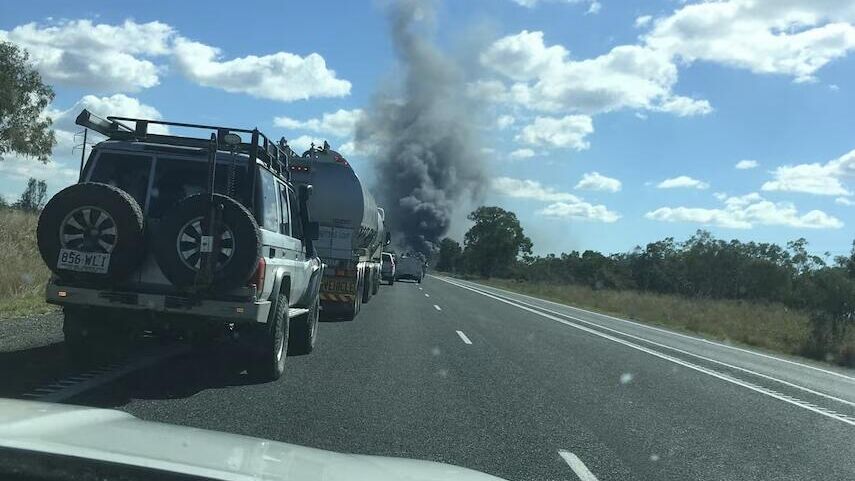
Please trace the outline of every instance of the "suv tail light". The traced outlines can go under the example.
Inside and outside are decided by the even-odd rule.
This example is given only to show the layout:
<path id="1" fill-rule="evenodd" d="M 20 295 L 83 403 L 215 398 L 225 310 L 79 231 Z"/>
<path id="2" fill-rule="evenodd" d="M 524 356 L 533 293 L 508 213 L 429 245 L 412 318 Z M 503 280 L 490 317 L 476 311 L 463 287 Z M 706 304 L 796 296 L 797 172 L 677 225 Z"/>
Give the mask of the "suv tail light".
<path id="1" fill-rule="evenodd" d="M 249 286 L 255 286 L 259 291 L 263 290 L 264 282 L 265 279 L 266 263 L 265 259 L 263 257 L 259 259 L 257 268 L 255 272 L 251 278 L 249 282 Z"/>

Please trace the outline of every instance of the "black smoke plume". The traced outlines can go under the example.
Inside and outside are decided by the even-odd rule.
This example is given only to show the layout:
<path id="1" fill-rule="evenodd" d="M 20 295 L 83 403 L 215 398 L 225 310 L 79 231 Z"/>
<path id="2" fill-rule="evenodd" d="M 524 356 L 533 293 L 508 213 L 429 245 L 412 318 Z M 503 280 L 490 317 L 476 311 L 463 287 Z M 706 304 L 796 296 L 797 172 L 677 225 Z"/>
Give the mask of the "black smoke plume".
<path id="1" fill-rule="evenodd" d="M 486 184 L 476 123 L 481 116 L 481 106 L 466 94 L 466 81 L 463 68 L 450 56 L 443 53 L 432 43 L 425 24 L 432 18 L 434 3 L 428 0 L 402 0 L 387 6 L 391 35 L 401 70 L 400 83 L 377 93 L 356 130 L 357 147 L 371 152 L 377 183 L 373 189 L 381 206 L 385 208 L 388 228 L 393 232 L 399 248 L 416 251 L 429 256 L 436 244 L 448 231 L 455 208 L 461 201 L 480 198 Z"/>

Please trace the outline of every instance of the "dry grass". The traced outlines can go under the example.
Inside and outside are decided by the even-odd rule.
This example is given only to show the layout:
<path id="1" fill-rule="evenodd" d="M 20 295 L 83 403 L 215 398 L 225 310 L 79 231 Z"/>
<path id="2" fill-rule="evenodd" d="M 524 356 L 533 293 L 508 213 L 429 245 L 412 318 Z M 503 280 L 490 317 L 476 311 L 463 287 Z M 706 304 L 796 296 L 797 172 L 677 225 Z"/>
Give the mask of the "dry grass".
<path id="1" fill-rule="evenodd" d="M 44 287 L 50 273 L 38 253 L 35 236 L 38 215 L 0 207 L 0 319 L 5 318 L 46 312 L 54 309 L 44 302 Z"/>
<path id="2" fill-rule="evenodd" d="M 739 343 L 790 354 L 800 354 L 810 335 L 810 323 L 808 314 L 777 304 L 765 304 L 726 300 L 690 299 L 677 296 L 630 291 L 594 290 L 585 286 L 519 282 L 508 280 L 491 279 L 477 281 L 485 284 L 562 303 L 573 305 L 686 332 L 699 333 L 711 338 Z"/>

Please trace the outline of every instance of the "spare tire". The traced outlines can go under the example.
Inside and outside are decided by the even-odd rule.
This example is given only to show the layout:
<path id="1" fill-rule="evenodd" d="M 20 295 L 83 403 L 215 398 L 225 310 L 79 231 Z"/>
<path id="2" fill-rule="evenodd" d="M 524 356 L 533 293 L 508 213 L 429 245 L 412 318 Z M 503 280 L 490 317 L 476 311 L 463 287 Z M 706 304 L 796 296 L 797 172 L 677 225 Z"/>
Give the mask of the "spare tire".
<path id="1" fill-rule="evenodd" d="M 65 188 L 52 197 L 41 212 L 37 227 L 37 244 L 43 260 L 52 271 L 64 279 L 92 282 L 121 280 L 131 274 L 139 265 L 143 257 L 143 213 L 135 199 L 125 191 L 110 185 L 99 183 L 80 183 Z M 84 254 L 100 254 L 98 266 L 106 265 L 106 271 L 98 272 L 98 267 L 89 266 L 90 272 L 81 272 L 71 269 L 68 262 L 59 267 L 60 254 L 65 249 L 65 261 L 72 251 Z M 107 254 L 106 263 L 103 254 Z"/>
<path id="2" fill-rule="evenodd" d="M 201 251 L 202 223 L 209 210 L 208 198 L 204 193 L 184 198 L 162 220 L 155 236 L 154 255 L 162 271 L 169 281 L 180 288 L 193 286 L 201 263 Z M 262 245 L 259 227 L 251 213 L 242 205 L 233 199 L 224 195 L 214 194 L 214 201 L 222 206 L 222 221 L 219 228 L 220 245 L 212 275 L 212 286 L 216 289 L 226 289 L 246 284 L 257 267 Z"/>

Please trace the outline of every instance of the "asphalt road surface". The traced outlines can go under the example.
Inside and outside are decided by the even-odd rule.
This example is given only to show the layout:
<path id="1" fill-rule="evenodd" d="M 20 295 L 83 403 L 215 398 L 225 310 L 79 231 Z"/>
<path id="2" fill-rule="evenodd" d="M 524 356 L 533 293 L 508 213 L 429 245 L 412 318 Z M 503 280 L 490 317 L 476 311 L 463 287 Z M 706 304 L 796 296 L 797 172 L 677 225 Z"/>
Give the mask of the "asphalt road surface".
<path id="1" fill-rule="evenodd" d="M 286 377 L 275 383 L 251 384 L 228 345 L 205 350 L 174 350 L 168 358 L 153 340 L 131 362 L 119 361 L 91 373 L 76 373 L 63 362 L 58 316 L 0 323 L 0 397 L 39 398 L 51 396 L 64 402 L 121 409 L 144 419 L 243 434 L 349 453 L 401 456 L 457 464 L 513 480 L 851 480 L 855 479 L 855 372 L 722 344 L 456 280 L 427 277 L 422 284 L 402 282 L 381 289 L 354 321 L 321 323 L 317 348 L 312 355 L 288 358 Z"/>

